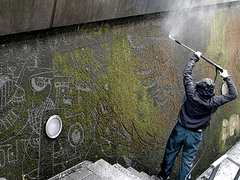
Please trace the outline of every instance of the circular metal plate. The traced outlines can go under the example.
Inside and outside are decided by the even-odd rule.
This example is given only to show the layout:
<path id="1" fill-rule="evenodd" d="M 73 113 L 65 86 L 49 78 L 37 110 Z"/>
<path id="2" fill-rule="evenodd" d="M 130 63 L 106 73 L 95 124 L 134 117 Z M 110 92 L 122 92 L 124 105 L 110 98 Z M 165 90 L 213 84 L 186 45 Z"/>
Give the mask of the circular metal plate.
<path id="1" fill-rule="evenodd" d="M 59 137 L 57 136 L 61 133 L 62 127 L 62 122 L 61 118 L 57 115 L 55 115 L 51 116 L 47 121 L 46 126 L 46 133 L 48 137 L 53 139 L 54 138 Z"/>
<path id="2" fill-rule="evenodd" d="M 222 95 L 226 95 L 228 92 L 228 88 L 226 83 L 223 83 L 222 88 Z"/>

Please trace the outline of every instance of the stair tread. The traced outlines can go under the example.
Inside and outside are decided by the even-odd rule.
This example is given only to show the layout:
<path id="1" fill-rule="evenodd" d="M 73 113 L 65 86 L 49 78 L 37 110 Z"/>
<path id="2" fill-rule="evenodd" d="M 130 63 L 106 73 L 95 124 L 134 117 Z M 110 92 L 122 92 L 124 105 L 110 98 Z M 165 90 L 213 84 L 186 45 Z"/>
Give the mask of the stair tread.
<path id="1" fill-rule="evenodd" d="M 133 180 L 142 180 L 140 178 L 135 175 L 130 171 L 119 164 L 117 163 L 118 164 L 114 164 L 113 166 L 118 169 L 129 177 Z"/>
<path id="2" fill-rule="evenodd" d="M 78 179 L 84 178 L 94 173 L 87 168 L 88 167 L 84 167 L 80 169 L 74 173 L 72 174 L 77 175 L 75 176 L 79 178 Z M 71 175 L 70 177 L 72 177 Z"/>
<path id="3" fill-rule="evenodd" d="M 128 167 L 130 168 L 126 168 L 139 178 L 143 180 L 149 180 L 152 178 L 150 176 L 143 172 L 140 173 L 135 169 L 131 167 Z"/>
<path id="4" fill-rule="evenodd" d="M 70 179 L 73 180 L 68 176 L 75 173 L 81 169 L 82 168 L 86 167 L 91 164 L 93 164 L 93 162 L 91 161 L 86 161 L 88 160 L 84 161 L 64 171 L 58 174 L 53 177 L 52 177 L 47 180 L 59 180 L 57 179 L 66 180 Z"/>
<path id="5" fill-rule="evenodd" d="M 93 163 L 93 162 L 89 161 L 84 161 L 60 173 L 49 179 L 47 180 L 100 180 L 158 180 L 160 179 L 153 175 L 151 176 L 144 172 L 138 172 L 135 168 L 131 167 L 126 168 L 121 165 L 117 163 L 113 165 L 109 164 L 109 163 L 102 159 L 101 159 Z"/>
<path id="6" fill-rule="evenodd" d="M 102 159 L 101 159 L 90 165 L 89 164 L 88 168 L 101 178 L 103 179 L 110 180 L 132 180 L 128 176 L 124 174 L 119 170 L 114 167 L 110 164 Z"/>
<path id="7" fill-rule="evenodd" d="M 157 176 L 153 175 L 151 176 L 151 180 L 160 180 Z"/>
<path id="8" fill-rule="evenodd" d="M 75 179 L 78 180 L 105 180 L 99 177 L 99 176 L 93 173 L 92 174 L 84 178 L 80 179 Z"/>

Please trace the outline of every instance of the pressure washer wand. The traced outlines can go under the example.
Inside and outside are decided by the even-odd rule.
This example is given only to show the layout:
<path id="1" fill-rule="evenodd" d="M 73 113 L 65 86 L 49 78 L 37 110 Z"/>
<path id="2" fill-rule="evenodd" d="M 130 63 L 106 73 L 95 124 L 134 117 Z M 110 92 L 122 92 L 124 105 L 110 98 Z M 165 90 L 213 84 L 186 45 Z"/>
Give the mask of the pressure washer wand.
<path id="1" fill-rule="evenodd" d="M 208 59 L 202 55 L 201 54 L 201 58 L 205 60 L 209 63 L 213 65 L 222 72 L 223 72 L 223 68 L 215 63 Z M 169 38 L 173 40 L 177 43 L 181 45 L 186 48 L 195 53 L 197 51 L 195 51 L 189 47 L 185 45 L 179 41 L 173 38 L 169 35 Z"/>

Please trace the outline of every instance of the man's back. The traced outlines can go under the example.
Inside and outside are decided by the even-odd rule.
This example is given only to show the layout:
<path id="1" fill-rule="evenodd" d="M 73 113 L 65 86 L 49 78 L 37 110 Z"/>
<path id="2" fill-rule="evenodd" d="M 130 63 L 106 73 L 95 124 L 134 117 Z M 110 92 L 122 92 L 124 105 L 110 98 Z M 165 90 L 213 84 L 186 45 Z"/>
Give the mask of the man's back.
<path id="1" fill-rule="evenodd" d="M 184 78 L 184 83 L 186 95 L 185 95 L 183 103 L 178 116 L 178 122 L 184 127 L 195 130 L 201 129 L 203 130 L 208 126 L 209 122 L 218 108 L 220 106 L 226 103 L 235 99 L 238 95 L 237 90 L 233 81 L 230 75 L 223 79 L 227 82 L 227 84 L 229 89 L 229 93 L 225 95 L 221 95 L 217 96 L 214 90 L 215 85 L 213 81 L 208 78 L 204 78 L 201 82 L 194 83 L 192 76 L 192 70 L 195 64 L 198 60 L 198 58 L 195 54 L 190 60 L 187 65 L 185 69 L 183 74 Z"/>

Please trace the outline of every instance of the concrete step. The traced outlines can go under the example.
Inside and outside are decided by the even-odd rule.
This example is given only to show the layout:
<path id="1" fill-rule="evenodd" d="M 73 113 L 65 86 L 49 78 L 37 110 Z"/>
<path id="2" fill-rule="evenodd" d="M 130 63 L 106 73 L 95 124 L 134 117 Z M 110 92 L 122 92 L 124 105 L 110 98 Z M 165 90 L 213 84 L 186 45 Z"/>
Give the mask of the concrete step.
<path id="1" fill-rule="evenodd" d="M 86 167 L 82 168 L 77 171 L 70 174 L 69 175 L 70 178 L 73 179 L 80 179 L 78 180 L 83 179 L 84 179 L 94 176 L 92 175 L 96 176 L 95 174 Z M 98 179 L 101 179 L 98 177 L 97 175 Z"/>
<path id="2" fill-rule="evenodd" d="M 131 167 L 126 168 L 133 174 L 142 180 L 151 180 L 151 177 L 145 173 L 144 172 L 140 172 L 140 174 L 138 171 Z"/>
<path id="3" fill-rule="evenodd" d="M 133 168 L 131 167 L 125 168 L 119 164 L 117 163 L 113 165 L 109 164 L 109 163 L 102 159 L 101 159 L 93 163 L 90 161 L 85 161 L 53 177 L 47 180 L 160 180 L 155 176 L 150 176 L 144 172 L 139 172 Z"/>
<path id="4" fill-rule="evenodd" d="M 140 172 L 140 178 L 141 176 L 143 180 L 151 180 L 151 177 L 147 174 L 144 172 Z"/>
<path id="5" fill-rule="evenodd" d="M 133 180 L 142 180 L 139 178 L 130 171 L 119 164 L 117 164 L 119 163 L 115 164 L 112 166 L 118 169 L 123 173 Z"/>
<path id="6" fill-rule="evenodd" d="M 50 180 L 70 180 L 68 179 L 72 180 L 76 177 L 79 176 L 83 178 L 88 176 L 89 175 L 93 173 L 91 171 L 87 171 L 86 167 L 94 162 L 88 161 L 84 161 L 80 163 L 60 173 L 51 178 L 47 179 Z M 79 177 L 78 179 L 80 179 Z"/>
<path id="7" fill-rule="evenodd" d="M 151 176 L 151 180 L 160 180 L 157 176 L 153 175 Z"/>
<path id="8" fill-rule="evenodd" d="M 130 178 L 119 170 L 108 163 L 102 159 L 101 159 L 88 166 L 88 170 L 89 169 L 101 178 L 103 179 L 110 180 L 131 180 L 131 178 Z"/>

